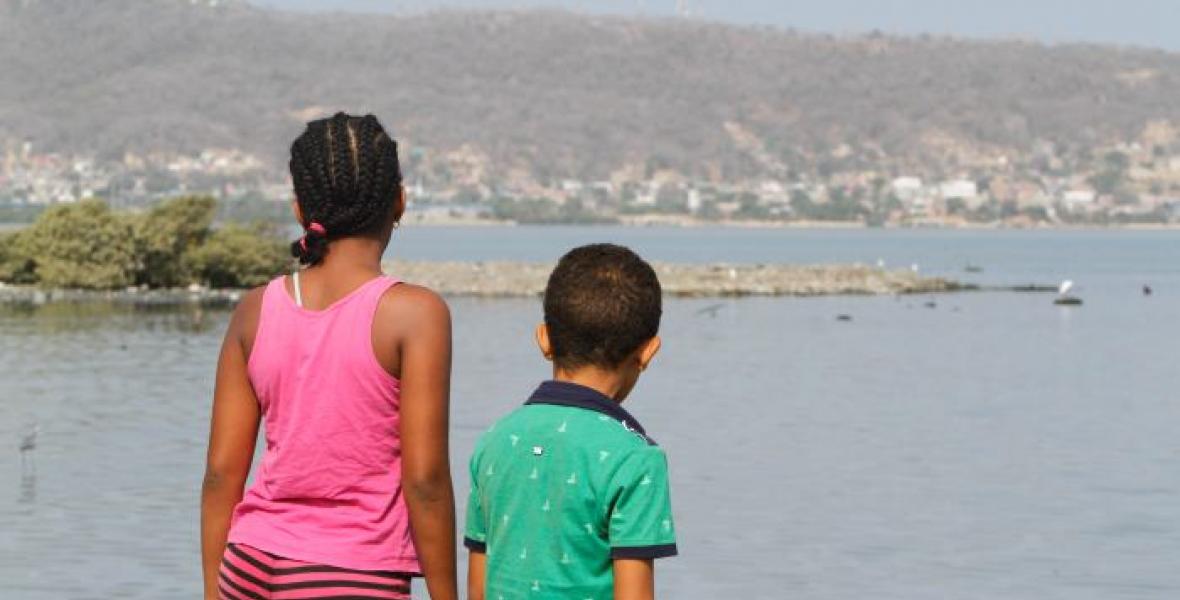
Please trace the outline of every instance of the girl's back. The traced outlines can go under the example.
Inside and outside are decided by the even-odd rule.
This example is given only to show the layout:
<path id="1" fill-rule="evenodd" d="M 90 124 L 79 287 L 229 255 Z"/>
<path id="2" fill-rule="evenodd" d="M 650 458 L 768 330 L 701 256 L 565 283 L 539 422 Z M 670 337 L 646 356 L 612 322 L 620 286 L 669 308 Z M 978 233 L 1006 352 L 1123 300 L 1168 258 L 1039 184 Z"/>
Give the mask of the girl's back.
<path id="1" fill-rule="evenodd" d="M 302 308 L 286 289 L 286 277 L 272 281 L 263 293 L 256 332 L 248 361 L 248 376 L 257 396 L 265 425 L 266 450 L 253 484 L 235 511 L 229 542 L 246 544 L 302 560 L 358 569 L 418 572 L 401 485 L 399 422 L 400 383 L 377 360 L 373 346 L 373 324 L 380 300 L 398 280 L 375 277 L 321 311 Z"/>

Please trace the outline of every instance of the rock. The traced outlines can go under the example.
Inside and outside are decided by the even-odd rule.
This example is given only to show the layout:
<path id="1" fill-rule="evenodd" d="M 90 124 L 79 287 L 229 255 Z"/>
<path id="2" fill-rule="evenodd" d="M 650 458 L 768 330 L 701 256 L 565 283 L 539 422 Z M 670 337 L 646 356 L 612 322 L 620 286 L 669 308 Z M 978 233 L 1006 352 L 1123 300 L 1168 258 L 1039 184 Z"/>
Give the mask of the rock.
<path id="1" fill-rule="evenodd" d="M 743 265 L 727 264 L 684 264 L 654 263 L 666 296 L 690 298 L 712 298 L 756 296 L 895 295 L 927 294 L 981 289 L 975 286 L 937 277 L 924 277 L 908 270 L 890 270 L 859 265 L 823 265 L 817 266 L 774 264 Z M 428 287 L 444 295 L 480 297 L 537 297 L 543 293 L 552 266 L 547 264 L 508 262 L 397 262 L 385 264 L 386 271 L 402 279 Z M 232 305 L 240 300 L 243 291 L 210 289 L 200 286 L 164 290 L 130 289 L 110 291 L 64 290 L 43 290 L 33 286 L 0 286 L 0 303 L 91 302 L 96 301 L 145 305 L 164 305 L 194 303 L 205 305 Z"/>
<path id="2" fill-rule="evenodd" d="M 941 278 L 923 277 L 910 271 L 900 270 L 893 271 L 863 266 L 834 265 L 830 266 L 705 264 L 699 265 L 656 263 L 654 267 L 666 295 L 676 297 L 791 296 L 907 294 L 947 292 L 974 289 L 959 283 Z M 515 296 L 520 297 L 535 296 L 543 293 L 552 266 L 532 263 L 488 262 L 478 264 L 439 262 L 394 262 L 386 265 L 386 271 L 399 277 L 431 288 L 443 294 L 495 297 Z"/>

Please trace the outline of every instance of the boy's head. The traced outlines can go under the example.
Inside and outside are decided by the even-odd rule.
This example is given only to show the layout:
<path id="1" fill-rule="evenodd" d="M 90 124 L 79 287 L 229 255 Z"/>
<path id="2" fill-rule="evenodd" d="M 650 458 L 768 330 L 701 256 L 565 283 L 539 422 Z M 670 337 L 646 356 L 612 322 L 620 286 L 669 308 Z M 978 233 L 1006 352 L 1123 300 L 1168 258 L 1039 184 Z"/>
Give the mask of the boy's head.
<path id="1" fill-rule="evenodd" d="M 605 372 L 618 372 L 630 381 L 627 390 L 659 349 L 658 329 L 662 313 L 662 290 L 656 274 L 650 265 L 628 248 L 611 244 L 594 244 L 570 250 L 560 261 L 550 276 L 544 296 L 544 325 L 538 332 L 538 340 L 545 354 L 560 372 L 571 373 L 590 368 Z"/>

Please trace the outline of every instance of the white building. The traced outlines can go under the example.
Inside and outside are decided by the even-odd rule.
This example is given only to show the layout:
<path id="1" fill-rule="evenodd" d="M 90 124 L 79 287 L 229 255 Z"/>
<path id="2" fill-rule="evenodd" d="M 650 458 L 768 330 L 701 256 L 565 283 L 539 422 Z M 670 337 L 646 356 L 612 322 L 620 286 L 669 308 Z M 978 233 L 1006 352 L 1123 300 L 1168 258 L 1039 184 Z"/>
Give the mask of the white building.
<path id="1" fill-rule="evenodd" d="M 1072 210 L 1079 208 L 1084 208 L 1092 206 L 1096 199 L 1096 194 L 1093 190 L 1079 189 L 1072 189 L 1064 192 L 1062 199 L 1065 205 Z"/>
<path id="2" fill-rule="evenodd" d="M 784 205 L 789 204 L 790 198 L 789 192 L 784 184 L 775 180 L 768 180 L 763 182 L 760 186 L 758 194 L 762 203 L 767 204 Z"/>
<path id="3" fill-rule="evenodd" d="M 687 207 L 690 213 L 695 214 L 700 211 L 702 204 L 701 193 L 697 188 L 693 187 L 687 191 Z"/>
<path id="4" fill-rule="evenodd" d="M 978 196 L 978 187 L 975 181 L 962 179 L 946 181 L 940 184 L 939 189 L 940 195 L 943 200 L 955 199 L 972 200 Z"/>
<path id="5" fill-rule="evenodd" d="M 891 183 L 891 189 L 893 193 L 899 200 L 906 201 L 912 200 L 920 194 L 923 188 L 923 182 L 919 177 L 906 176 L 895 178 Z"/>

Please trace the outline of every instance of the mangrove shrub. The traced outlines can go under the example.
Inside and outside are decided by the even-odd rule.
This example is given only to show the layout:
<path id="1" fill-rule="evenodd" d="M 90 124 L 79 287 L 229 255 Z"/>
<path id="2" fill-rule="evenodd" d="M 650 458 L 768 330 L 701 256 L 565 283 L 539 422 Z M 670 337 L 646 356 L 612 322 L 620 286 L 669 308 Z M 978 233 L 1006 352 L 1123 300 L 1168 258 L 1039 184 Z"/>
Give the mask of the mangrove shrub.
<path id="1" fill-rule="evenodd" d="M 257 286 L 265 283 L 292 264 L 287 246 L 278 236 L 273 226 L 262 224 L 249 226 L 230 224 L 213 232 L 205 242 L 188 255 L 189 263 L 202 282 L 216 288 L 240 288 Z"/>
<path id="2" fill-rule="evenodd" d="M 132 285 L 172 288 L 198 282 L 216 287 L 246 287 L 263 283 L 292 265 L 284 243 L 275 227 L 263 225 L 247 226 L 232 224 L 219 229 L 212 226 L 217 203 L 211 198 L 187 197 L 167 201 L 142 214 L 112 212 L 104 202 L 93 200 L 50 207 L 28 228 L 0 236 L 0 281 L 17 284 L 35 284 L 47 287 L 95 289 L 114 289 Z"/>
<path id="3" fill-rule="evenodd" d="M 105 203 L 95 200 L 87 200 L 75 204 L 57 205 L 46 210 L 32 226 L 18 233 L 6 251 L 27 268 L 31 266 L 31 278 L 37 283 L 49 287 L 96 289 L 110 289 L 133 284 L 136 265 L 131 225 L 125 217 L 113 213 Z"/>
<path id="4" fill-rule="evenodd" d="M 136 251 L 140 261 L 137 271 L 137 283 L 155 287 L 175 287 L 194 282 L 194 275 L 188 260 L 189 255 L 202 245 L 209 236 L 217 204 L 212 197 L 181 197 L 158 204 L 146 213 L 134 220 Z"/>

